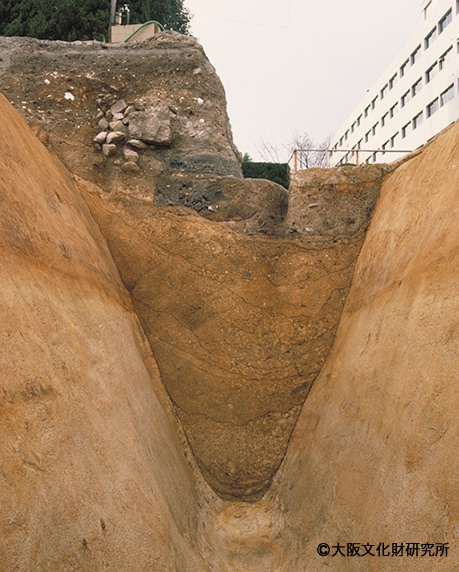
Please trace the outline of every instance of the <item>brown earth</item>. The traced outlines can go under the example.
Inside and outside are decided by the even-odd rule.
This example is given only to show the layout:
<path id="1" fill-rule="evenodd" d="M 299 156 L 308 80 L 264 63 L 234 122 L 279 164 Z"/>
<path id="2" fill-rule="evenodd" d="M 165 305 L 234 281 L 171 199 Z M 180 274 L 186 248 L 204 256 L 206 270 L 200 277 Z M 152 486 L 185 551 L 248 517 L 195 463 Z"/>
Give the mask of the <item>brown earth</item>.
<path id="1" fill-rule="evenodd" d="M 458 127 L 450 129 L 417 155 L 402 164 L 299 173 L 288 194 L 273 182 L 241 180 L 238 154 L 233 145 L 221 84 L 197 43 L 173 34 L 162 34 L 150 42 L 128 48 L 88 42 L 71 44 L 0 38 L 0 86 L 72 172 L 75 180 L 38 142 L 4 99 L 0 99 L 4 128 L 0 133 L 0 230 L 2 238 L 0 309 L 3 327 L 0 348 L 1 409 L 0 568 L 8 570 L 153 570 L 272 571 L 377 568 L 383 562 L 317 557 L 318 542 L 434 542 L 454 542 L 453 454 L 454 264 L 454 200 Z M 108 156 L 92 142 L 100 122 L 125 104 L 114 129 L 115 155 Z M 136 167 L 125 168 L 129 122 L 141 138 Z M 452 560 L 437 558 L 409 560 L 413 570 L 447 569 Z M 406 569 L 407 558 L 391 561 L 395 569 Z M 201 478 L 201 473 L 219 495 L 219 499 Z M 188 440 L 182 439 L 179 417 Z"/>
<path id="2" fill-rule="evenodd" d="M 127 200 L 111 199 L 93 194 L 88 197 L 90 208 L 105 236 L 140 319 L 160 370 L 162 379 L 175 406 L 202 471 L 209 483 L 223 496 L 250 497 L 265 490 L 284 454 L 291 431 L 311 384 L 317 375 L 331 346 L 362 239 L 358 237 L 337 244 L 321 240 L 306 242 L 239 233 L 222 223 L 204 220 L 191 212 L 152 207 Z"/>
<path id="3" fill-rule="evenodd" d="M 310 175 L 298 177 L 290 193 L 273 182 L 241 179 L 239 156 L 232 142 L 223 87 L 197 42 L 174 34 L 161 34 L 150 41 L 129 47 L 102 45 L 96 42 L 62 43 L 0 38 L 1 71 L 0 85 L 39 130 L 40 137 L 80 179 L 80 187 L 87 190 L 88 203 L 104 235 L 149 342 L 166 387 L 205 478 L 224 498 L 257 498 L 265 491 L 284 454 L 300 408 L 330 349 L 365 232 L 383 178 L 389 168 L 378 166 L 330 171 L 319 185 Z M 115 156 L 105 156 L 93 141 L 100 122 L 128 106 L 139 110 L 121 113 L 115 131 L 134 128 L 131 134 L 144 139 L 137 170 L 125 172 L 120 158 L 129 135 L 121 133 Z M 304 211 L 324 213 L 325 205 L 309 209 L 310 200 L 326 185 L 323 195 L 333 223 L 306 225 Z M 153 126 L 164 130 L 156 145 Z M 176 208 L 180 205 L 193 208 L 199 215 Z"/>
<path id="4" fill-rule="evenodd" d="M 459 516 L 457 455 L 458 431 L 457 417 L 458 275 L 457 191 L 459 187 L 457 169 L 459 123 L 422 150 L 421 154 L 400 166 L 385 182 L 360 256 L 332 350 L 304 406 L 283 464 L 268 495 L 283 505 L 283 520 L 287 523 L 284 570 L 382 570 L 454 570 L 457 564 L 456 525 Z M 374 543 L 373 553 L 379 543 L 434 543 L 449 543 L 449 557 L 358 558 L 318 557 L 316 549 L 320 542 L 345 545 L 349 542 Z"/>
<path id="5" fill-rule="evenodd" d="M 2 127 L 0 131 L 0 318 L 2 326 L 0 333 L 0 569 L 5 572 L 15 570 L 207 570 L 206 565 L 189 547 L 200 482 L 186 458 L 187 449 L 164 391 L 155 361 L 103 238 L 67 171 L 39 142 L 11 106 L 0 96 Z"/>
<path id="6" fill-rule="evenodd" d="M 105 191 L 116 189 L 133 189 L 151 197 L 161 204 L 184 204 L 207 213 L 207 206 L 220 197 L 219 178 L 228 176 L 241 179 L 240 156 L 232 141 L 231 129 L 226 112 L 226 101 L 223 86 L 200 45 L 193 39 L 173 33 L 163 33 L 145 42 L 109 45 L 98 42 L 53 42 L 24 38 L 0 38 L 0 89 L 13 105 L 23 113 L 28 123 L 35 126 L 41 138 L 72 172 L 103 187 Z M 105 115 L 111 123 L 111 106 L 123 99 L 138 114 L 156 111 L 170 131 L 170 140 L 159 145 L 152 143 L 139 150 L 140 172 L 123 172 L 122 150 L 127 147 L 128 136 L 118 144 L 114 156 L 106 157 L 92 140 L 104 129 L 98 125 Z M 129 119 L 126 115 L 127 124 L 116 128 L 129 133 Z"/>

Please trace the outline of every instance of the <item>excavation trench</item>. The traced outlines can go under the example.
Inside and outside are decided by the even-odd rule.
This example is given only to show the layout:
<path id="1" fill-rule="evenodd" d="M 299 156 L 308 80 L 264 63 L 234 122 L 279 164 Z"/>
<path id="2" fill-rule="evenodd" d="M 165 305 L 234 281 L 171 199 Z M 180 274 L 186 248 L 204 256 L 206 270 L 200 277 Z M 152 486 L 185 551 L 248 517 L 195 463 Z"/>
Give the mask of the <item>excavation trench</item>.
<path id="1" fill-rule="evenodd" d="M 285 571 L 378 569 L 380 562 L 325 559 L 317 553 L 318 544 L 418 540 L 439 543 L 453 537 L 453 409 L 454 299 L 454 211 L 456 124 L 402 165 L 300 171 L 288 191 L 270 181 L 242 179 L 239 153 L 233 145 L 223 88 L 201 47 L 191 38 L 162 33 L 151 41 L 128 46 L 104 46 L 96 42 L 68 44 L 0 37 L 0 108 L 2 117 L 0 179 L 1 381 L 0 568 L 7 570 L 148 570 L 190 572 Z M 47 150 L 8 101 L 22 111 Z M 447 570 L 447 560 L 436 556 L 435 569 Z M 434 560 L 418 560 L 420 570 L 430 570 Z M 393 569 L 405 569 L 401 558 Z"/>

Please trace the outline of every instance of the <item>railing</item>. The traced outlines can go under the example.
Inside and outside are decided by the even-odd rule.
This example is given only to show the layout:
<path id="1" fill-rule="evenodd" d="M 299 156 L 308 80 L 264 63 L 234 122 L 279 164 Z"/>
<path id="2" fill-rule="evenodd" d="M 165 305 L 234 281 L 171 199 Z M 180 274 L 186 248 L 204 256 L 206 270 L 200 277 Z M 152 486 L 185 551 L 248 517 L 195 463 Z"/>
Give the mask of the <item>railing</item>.
<path id="1" fill-rule="evenodd" d="M 412 150 L 378 149 L 295 149 L 288 161 L 289 165 L 293 158 L 293 171 L 295 175 L 300 170 L 307 169 L 312 167 L 329 168 L 331 157 L 334 153 L 352 154 L 350 158 L 355 159 L 355 165 L 359 167 L 361 154 L 370 154 L 366 160 L 368 163 L 371 158 L 375 163 L 378 154 L 384 155 L 390 153 L 396 153 L 404 155 L 412 152 Z M 336 164 L 336 166 L 348 162 L 344 156 L 342 161 Z M 317 154 L 319 154 L 320 160 L 317 162 Z"/>

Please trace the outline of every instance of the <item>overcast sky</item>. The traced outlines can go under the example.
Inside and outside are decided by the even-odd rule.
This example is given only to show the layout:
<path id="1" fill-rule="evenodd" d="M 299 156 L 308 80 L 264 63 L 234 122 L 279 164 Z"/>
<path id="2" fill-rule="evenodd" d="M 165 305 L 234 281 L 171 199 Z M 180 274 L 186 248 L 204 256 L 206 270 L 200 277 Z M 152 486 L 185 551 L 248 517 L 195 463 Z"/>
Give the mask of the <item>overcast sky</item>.
<path id="1" fill-rule="evenodd" d="M 421 10 L 422 0 L 185 0 L 185 4 L 194 16 L 191 23 L 192 34 L 200 41 L 223 83 L 227 94 L 228 110 L 235 142 L 241 152 L 248 152 L 254 160 L 260 159 L 260 147 L 263 143 L 276 146 L 283 151 L 280 160 L 287 160 L 287 152 L 283 150 L 296 134 L 309 133 L 316 142 L 323 141 L 337 130 L 361 99 L 415 32 Z"/>

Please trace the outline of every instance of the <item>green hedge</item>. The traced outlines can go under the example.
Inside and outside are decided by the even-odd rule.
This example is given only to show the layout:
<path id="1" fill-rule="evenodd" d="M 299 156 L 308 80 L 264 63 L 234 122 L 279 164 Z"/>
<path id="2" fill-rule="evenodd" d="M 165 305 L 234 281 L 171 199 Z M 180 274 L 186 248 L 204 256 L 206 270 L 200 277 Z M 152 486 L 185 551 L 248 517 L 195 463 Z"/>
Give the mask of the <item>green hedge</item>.
<path id="1" fill-rule="evenodd" d="M 279 184 L 288 189 L 290 180 L 290 170 L 288 164 L 261 162 L 242 162 L 242 168 L 243 176 L 246 178 L 260 178 L 269 180 Z"/>

